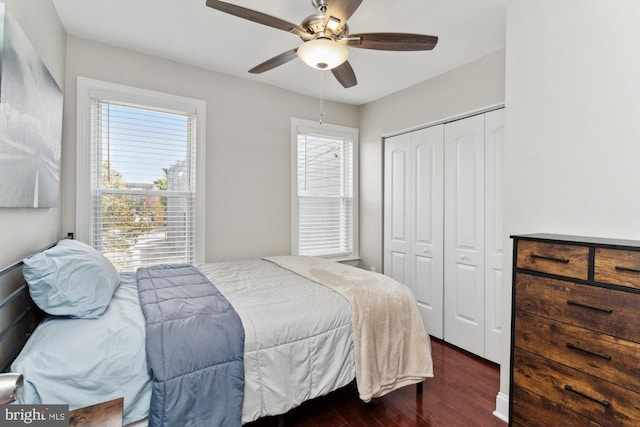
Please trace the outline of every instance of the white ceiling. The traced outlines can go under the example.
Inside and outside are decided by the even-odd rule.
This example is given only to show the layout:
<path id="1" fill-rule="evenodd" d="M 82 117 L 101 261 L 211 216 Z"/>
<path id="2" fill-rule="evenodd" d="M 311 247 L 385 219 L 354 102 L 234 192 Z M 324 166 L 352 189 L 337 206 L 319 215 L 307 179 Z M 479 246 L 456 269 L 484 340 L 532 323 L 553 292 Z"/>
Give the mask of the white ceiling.
<path id="1" fill-rule="evenodd" d="M 365 0 L 348 22 L 351 33 L 385 32 L 402 32 L 435 35 L 440 39 L 434 50 L 423 52 L 391 52 L 349 48 L 349 61 L 356 73 L 358 85 L 348 89 L 343 88 L 329 72 L 320 72 L 309 67 L 297 59 L 259 75 L 248 74 L 247 70 L 268 59 L 297 46 L 303 42 L 295 35 L 235 17 L 207 7 L 204 0 L 52 0 L 68 34 L 268 84 L 313 97 L 319 97 L 321 88 L 325 99 L 357 105 L 367 103 L 430 78 L 504 48 L 507 0 Z M 278 0 L 264 1 L 234 0 L 230 2 L 298 24 L 306 17 L 317 12 L 309 0 Z"/>

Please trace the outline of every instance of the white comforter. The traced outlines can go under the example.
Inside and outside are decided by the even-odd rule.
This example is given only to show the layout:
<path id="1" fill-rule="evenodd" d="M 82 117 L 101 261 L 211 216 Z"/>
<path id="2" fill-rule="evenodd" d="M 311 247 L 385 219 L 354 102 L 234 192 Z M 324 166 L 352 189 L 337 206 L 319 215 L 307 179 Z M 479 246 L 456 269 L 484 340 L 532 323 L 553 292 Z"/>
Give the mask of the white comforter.
<path id="1" fill-rule="evenodd" d="M 240 316 L 245 330 L 245 389 L 242 420 L 244 424 L 264 416 L 282 414 L 309 399 L 324 395 L 351 382 L 355 376 L 354 348 L 350 306 L 346 299 L 330 289 L 283 269 L 268 261 L 255 260 L 238 262 L 203 264 L 197 266 L 231 303 Z"/>

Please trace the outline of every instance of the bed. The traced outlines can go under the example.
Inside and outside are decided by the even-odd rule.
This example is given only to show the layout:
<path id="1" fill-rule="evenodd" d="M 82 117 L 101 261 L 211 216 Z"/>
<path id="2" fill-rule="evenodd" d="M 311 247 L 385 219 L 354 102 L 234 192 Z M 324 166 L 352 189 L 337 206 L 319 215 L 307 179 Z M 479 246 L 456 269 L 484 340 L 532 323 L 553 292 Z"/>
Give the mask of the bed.
<path id="1" fill-rule="evenodd" d="M 429 340 L 408 288 L 382 275 L 322 259 L 285 256 L 243 261 L 155 267 L 135 273 L 119 273 L 88 245 L 67 238 L 24 260 L 23 274 L 28 283 L 28 295 L 47 313 L 41 321 L 23 286 L 18 292 L 25 308 L 16 324 L 29 323 L 23 329 L 35 328 L 17 356 L 11 355 L 10 370 L 24 375 L 24 390 L 17 403 L 67 403 L 73 409 L 124 396 L 124 424 L 148 418 L 149 425 L 209 425 L 239 425 L 267 416 L 280 415 L 310 399 L 329 393 L 356 380 L 359 396 L 365 402 L 433 375 Z M 223 349 L 239 348 L 239 355 L 218 354 Z M 176 307 L 172 315 L 166 307 L 169 301 Z M 69 289 L 64 287 L 75 281 L 82 285 Z M 223 315 L 211 314 L 217 306 Z M 237 317 L 240 327 L 230 326 Z M 158 341 L 150 343 L 159 330 Z"/>

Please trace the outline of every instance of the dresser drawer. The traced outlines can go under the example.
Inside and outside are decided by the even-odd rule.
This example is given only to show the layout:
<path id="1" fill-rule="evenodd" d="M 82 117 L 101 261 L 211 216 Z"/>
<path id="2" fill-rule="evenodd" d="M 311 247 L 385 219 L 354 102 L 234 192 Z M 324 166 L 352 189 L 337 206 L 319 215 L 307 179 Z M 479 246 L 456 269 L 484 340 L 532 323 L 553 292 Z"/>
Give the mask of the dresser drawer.
<path id="1" fill-rule="evenodd" d="M 640 344 L 616 338 L 596 332 L 527 313 L 517 310 L 515 322 L 515 346 L 595 376 L 604 379 L 640 393 L 640 364 L 637 359 L 640 354 Z"/>
<path id="2" fill-rule="evenodd" d="M 579 415 L 604 425 L 613 426 L 632 426 L 637 427 L 640 420 L 640 394 L 586 374 L 515 347 L 514 354 L 514 380 L 517 385 L 524 388 L 537 395 L 559 404 L 565 408 Z"/>
<path id="3" fill-rule="evenodd" d="M 594 267 L 594 280 L 600 282 L 630 287 L 640 289 L 640 251 L 621 250 L 615 249 L 597 248 L 595 252 Z"/>
<path id="4" fill-rule="evenodd" d="M 519 269 L 524 269 L 551 274 L 586 280 L 588 279 L 589 252 L 588 247 L 570 245 L 555 243 L 523 240 L 518 241 L 516 267 Z"/>
<path id="5" fill-rule="evenodd" d="M 586 328 L 635 342 L 640 342 L 640 322 L 638 322 L 638 307 L 640 307 L 640 294 L 619 291 L 554 279 L 536 276 L 524 273 L 516 273 L 516 294 L 515 309 Z"/>
<path id="6" fill-rule="evenodd" d="M 518 386 L 514 386 L 510 399 L 513 403 L 513 412 L 511 418 L 513 426 L 542 427 L 558 426 L 560 422 L 563 427 L 601 427 L 601 425 L 585 418 L 574 412 L 531 392 L 524 388 Z"/>

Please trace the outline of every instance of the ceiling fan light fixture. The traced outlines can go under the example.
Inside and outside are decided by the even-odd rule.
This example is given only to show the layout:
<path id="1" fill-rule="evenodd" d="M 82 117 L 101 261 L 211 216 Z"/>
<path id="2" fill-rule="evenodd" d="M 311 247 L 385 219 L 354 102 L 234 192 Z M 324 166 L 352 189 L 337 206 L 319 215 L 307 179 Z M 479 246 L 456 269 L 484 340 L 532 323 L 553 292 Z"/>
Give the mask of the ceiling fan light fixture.
<path id="1" fill-rule="evenodd" d="M 304 43 L 298 48 L 297 53 L 300 59 L 308 65 L 313 68 L 321 70 L 329 70 L 337 67 L 347 61 L 348 57 L 348 51 L 346 47 L 328 38 L 318 38 Z"/>

